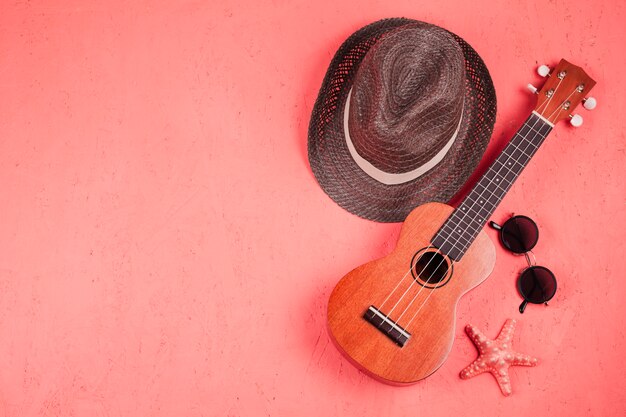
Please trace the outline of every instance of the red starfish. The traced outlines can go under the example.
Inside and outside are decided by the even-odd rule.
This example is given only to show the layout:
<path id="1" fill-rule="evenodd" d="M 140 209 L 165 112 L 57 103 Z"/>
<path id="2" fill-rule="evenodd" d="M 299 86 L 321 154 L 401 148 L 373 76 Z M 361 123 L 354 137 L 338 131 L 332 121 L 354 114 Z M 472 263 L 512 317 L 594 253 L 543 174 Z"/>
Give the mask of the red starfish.
<path id="1" fill-rule="evenodd" d="M 487 339 L 478 329 L 471 325 L 467 325 L 465 329 L 467 333 L 479 352 L 478 358 L 471 364 L 460 372 L 460 377 L 464 380 L 485 372 L 491 372 L 496 379 L 504 395 L 508 396 L 512 394 L 510 379 L 508 373 L 508 368 L 513 365 L 534 366 L 538 364 L 538 359 L 530 356 L 521 354 L 513 351 L 511 345 L 511 341 L 515 326 L 516 321 L 511 319 L 507 319 L 498 337 L 494 340 Z"/>

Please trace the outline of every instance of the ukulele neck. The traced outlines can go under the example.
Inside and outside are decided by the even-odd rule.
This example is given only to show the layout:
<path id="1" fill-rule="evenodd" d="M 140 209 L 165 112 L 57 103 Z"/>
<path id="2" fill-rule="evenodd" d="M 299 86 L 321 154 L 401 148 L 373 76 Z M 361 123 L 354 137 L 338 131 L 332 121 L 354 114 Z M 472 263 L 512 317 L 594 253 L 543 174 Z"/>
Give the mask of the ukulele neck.
<path id="1" fill-rule="evenodd" d="M 432 240 L 432 244 L 454 261 L 459 261 L 492 214 L 497 206 L 553 128 L 553 125 L 533 110 L 529 117 L 475 186 L 442 226 Z"/>

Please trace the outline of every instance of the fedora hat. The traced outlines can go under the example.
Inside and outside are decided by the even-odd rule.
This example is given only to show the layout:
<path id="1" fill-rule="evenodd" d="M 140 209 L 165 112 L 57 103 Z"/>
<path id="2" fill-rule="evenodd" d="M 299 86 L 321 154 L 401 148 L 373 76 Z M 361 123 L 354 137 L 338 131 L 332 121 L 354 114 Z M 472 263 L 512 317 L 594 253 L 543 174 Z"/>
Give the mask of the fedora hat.
<path id="1" fill-rule="evenodd" d="M 496 113 L 496 96 L 490 75 L 479 55 L 460 37 L 435 25 L 403 18 L 394 18 L 377 21 L 358 30 L 343 43 L 332 60 L 314 106 L 308 132 L 308 157 L 313 172 L 322 189 L 340 206 L 363 218 L 384 222 L 400 222 L 418 205 L 432 201 L 447 202 L 454 196 L 477 166 L 491 137 Z"/>

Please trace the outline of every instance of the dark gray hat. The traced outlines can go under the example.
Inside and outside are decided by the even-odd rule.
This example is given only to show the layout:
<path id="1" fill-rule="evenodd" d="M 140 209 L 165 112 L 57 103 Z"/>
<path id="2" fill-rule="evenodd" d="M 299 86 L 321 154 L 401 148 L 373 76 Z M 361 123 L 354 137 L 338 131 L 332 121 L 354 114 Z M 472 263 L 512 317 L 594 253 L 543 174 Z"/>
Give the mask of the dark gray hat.
<path id="1" fill-rule="evenodd" d="M 447 202 L 462 186 L 478 164 L 490 139 L 496 115 L 496 100 L 494 88 L 488 71 L 478 54 L 461 38 L 437 26 L 413 20 L 397 18 L 378 21 L 359 30 L 347 39 L 336 53 L 327 72 L 314 107 L 309 128 L 308 151 L 312 171 L 324 191 L 338 204 L 353 213 L 368 219 L 384 222 L 400 222 L 418 205 L 432 201 Z"/>

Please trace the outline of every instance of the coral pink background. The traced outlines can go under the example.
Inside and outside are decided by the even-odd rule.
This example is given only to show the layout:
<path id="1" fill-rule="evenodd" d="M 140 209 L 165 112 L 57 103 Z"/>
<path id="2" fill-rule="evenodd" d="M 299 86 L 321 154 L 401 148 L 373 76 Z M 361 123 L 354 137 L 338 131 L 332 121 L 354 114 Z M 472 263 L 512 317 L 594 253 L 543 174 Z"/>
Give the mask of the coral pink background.
<path id="1" fill-rule="evenodd" d="M 626 412 L 624 383 L 625 330 L 625 141 L 626 12 L 623 1 L 381 1 L 377 0 L 88 2 L 80 1 L 2 1 L 0 25 L 0 416 L 452 416 L 623 416 Z M 493 217 L 502 221 L 512 212 L 532 215 L 540 225 L 541 237 L 536 252 L 539 263 L 554 269 L 560 290 L 549 307 L 531 305 L 522 317 L 514 282 L 525 261 L 497 249 L 498 261 L 493 275 L 459 303 L 455 344 L 445 365 L 430 378 L 408 388 L 386 386 L 358 372 L 332 347 L 325 329 L 325 302 L 336 281 L 351 268 L 392 251 L 401 225 L 377 224 L 346 213 L 321 191 L 310 172 L 305 151 L 309 116 L 328 63 L 340 43 L 357 28 L 381 17 L 404 16 L 439 24 L 464 37 L 481 54 L 490 69 L 498 95 L 498 118 L 492 142 L 480 168 L 481 173 L 529 113 L 533 102 L 524 85 L 540 81 L 534 72 L 538 63 L 554 64 L 563 57 L 585 68 L 599 82 L 594 91 L 599 103 L 580 129 L 559 125 Z M 508 317 L 519 319 L 513 346 L 542 360 L 538 368 L 512 368 L 513 397 L 504 399 L 490 374 L 462 382 L 457 375 L 477 354 L 462 328 L 471 322 L 493 338 Z"/>

